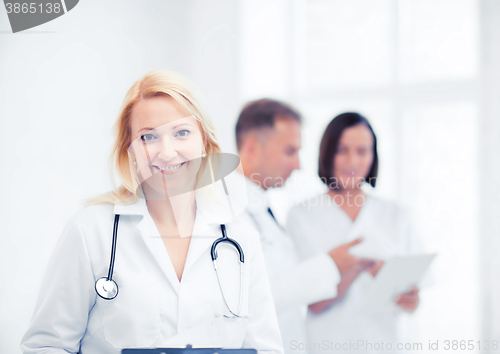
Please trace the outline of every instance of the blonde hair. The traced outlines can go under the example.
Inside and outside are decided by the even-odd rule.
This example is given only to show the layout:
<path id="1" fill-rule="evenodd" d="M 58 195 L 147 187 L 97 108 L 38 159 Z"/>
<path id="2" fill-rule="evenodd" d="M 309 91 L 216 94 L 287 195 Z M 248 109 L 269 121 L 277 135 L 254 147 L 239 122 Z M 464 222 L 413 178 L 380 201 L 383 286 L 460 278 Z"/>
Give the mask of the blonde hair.
<path id="1" fill-rule="evenodd" d="M 125 96 L 118 118 L 113 127 L 115 140 L 109 162 L 111 180 L 113 191 L 86 200 L 84 204 L 108 203 L 117 204 L 130 204 L 139 200 L 134 189 L 134 180 L 138 176 L 132 176 L 128 148 L 132 142 L 131 123 L 131 113 L 135 104 L 141 100 L 162 96 L 170 97 L 194 115 L 200 127 L 207 156 L 210 160 L 210 154 L 221 152 L 215 133 L 215 128 L 207 108 L 201 100 L 199 91 L 187 78 L 175 72 L 164 70 L 150 71 L 142 78 L 133 84 Z M 117 172 L 122 184 L 117 189 L 114 179 L 115 170 Z M 200 168 L 201 174 L 207 166 L 205 161 Z"/>

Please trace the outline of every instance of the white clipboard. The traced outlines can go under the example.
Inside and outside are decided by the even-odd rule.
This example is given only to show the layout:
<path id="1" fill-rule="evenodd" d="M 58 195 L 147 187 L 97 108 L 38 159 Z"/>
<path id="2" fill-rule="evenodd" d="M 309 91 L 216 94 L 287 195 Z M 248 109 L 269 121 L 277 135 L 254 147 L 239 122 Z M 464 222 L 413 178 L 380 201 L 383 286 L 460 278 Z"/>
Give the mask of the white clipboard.
<path id="1" fill-rule="evenodd" d="M 359 309 L 360 312 L 369 313 L 392 312 L 399 307 L 395 304 L 396 296 L 408 291 L 410 287 L 417 286 L 422 277 L 429 267 L 436 254 L 421 255 L 401 257 L 397 257 L 386 261 L 377 274 L 371 288 L 368 291 L 364 301 Z"/>

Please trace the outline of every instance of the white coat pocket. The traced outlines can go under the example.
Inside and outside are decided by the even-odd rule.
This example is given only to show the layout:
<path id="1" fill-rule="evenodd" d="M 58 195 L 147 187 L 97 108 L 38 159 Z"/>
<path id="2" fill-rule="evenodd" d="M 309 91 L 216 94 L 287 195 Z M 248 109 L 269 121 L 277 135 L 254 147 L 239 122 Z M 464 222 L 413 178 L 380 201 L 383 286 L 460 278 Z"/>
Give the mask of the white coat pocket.
<path id="1" fill-rule="evenodd" d="M 219 331 L 223 336 L 223 348 L 241 348 L 243 343 L 244 338 L 246 333 L 248 323 L 248 319 L 244 318 L 229 318 L 221 317 L 220 321 L 216 321 L 216 325 L 222 327 L 219 327 Z"/>
<path id="2" fill-rule="evenodd" d="M 101 308 L 103 309 L 103 318 L 105 339 L 116 348 L 149 347 L 160 337 L 160 311 L 158 290 L 153 278 L 148 273 L 129 273 L 121 276 L 117 273 L 114 277 L 119 287 L 119 292 L 116 298 L 112 300 L 107 300 L 99 299 Z"/>

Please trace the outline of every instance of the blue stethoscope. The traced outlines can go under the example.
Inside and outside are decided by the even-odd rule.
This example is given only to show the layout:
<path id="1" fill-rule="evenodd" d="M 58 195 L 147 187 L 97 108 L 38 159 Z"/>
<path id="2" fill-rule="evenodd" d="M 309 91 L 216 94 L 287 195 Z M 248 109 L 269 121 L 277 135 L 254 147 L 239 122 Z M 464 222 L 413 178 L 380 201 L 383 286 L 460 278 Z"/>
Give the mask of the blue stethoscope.
<path id="1" fill-rule="evenodd" d="M 242 249 L 238 242 L 228 237 L 227 234 L 225 224 L 220 225 L 222 237 L 214 241 L 211 248 L 211 257 L 223 299 L 225 304 L 229 311 L 233 316 L 224 315 L 224 317 L 240 317 L 244 318 L 248 317 L 239 315 L 242 305 L 243 285 L 243 274 L 244 254 Z M 225 243 L 235 248 L 239 255 L 240 271 L 240 290 L 238 310 L 234 313 L 227 303 L 224 291 L 221 283 L 217 266 L 217 260 L 218 256 L 217 251 L 218 246 Z M 95 282 L 95 291 L 100 297 L 106 300 L 113 300 L 118 294 L 118 285 L 112 278 L 115 259 L 117 235 L 120 214 L 116 214 L 114 220 L 112 245 L 110 263 L 107 277 L 102 277 Z"/>

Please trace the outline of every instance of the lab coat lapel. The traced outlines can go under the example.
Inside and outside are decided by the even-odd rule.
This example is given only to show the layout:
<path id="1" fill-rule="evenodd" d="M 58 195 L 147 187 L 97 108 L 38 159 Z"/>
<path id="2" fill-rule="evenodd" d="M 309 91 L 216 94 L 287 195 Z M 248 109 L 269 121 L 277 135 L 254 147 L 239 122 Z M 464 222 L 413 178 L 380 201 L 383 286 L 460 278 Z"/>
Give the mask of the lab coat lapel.
<path id="1" fill-rule="evenodd" d="M 217 238 L 222 237 L 220 229 L 220 224 L 232 223 L 232 216 L 229 210 L 222 188 L 217 189 L 217 184 L 213 190 L 210 186 L 197 190 L 196 198 L 197 208 L 195 222 L 193 229 L 192 236 L 184 269 L 184 274 L 193 266 L 200 257 L 210 257 L 210 250 L 213 243 Z"/>
<path id="2" fill-rule="evenodd" d="M 174 290 L 178 293 L 179 286 L 179 282 L 174 268 L 162 239 L 154 222 L 149 213 L 146 213 L 142 220 L 136 225 L 145 243 L 159 266 L 171 284 Z"/>
<path id="3" fill-rule="evenodd" d="M 201 256 L 210 257 L 210 250 L 213 243 L 218 237 L 215 231 L 221 227 L 216 224 L 208 224 L 205 217 L 202 212 L 197 212 L 194 228 L 184 269 L 185 274 Z"/>
<path id="4" fill-rule="evenodd" d="M 254 182 L 249 179 L 250 178 L 245 177 L 246 188 L 247 192 L 248 203 L 246 211 L 251 213 L 253 215 L 259 214 L 259 213 L 263 212 L 267 213 L 268 204 L 267 195 L 264 189 L 262 188 Z"/>
<path id="5" fill-rule="evenodd" d="M 178 292 L 179 286 L 179 282 L 172 263 L 158 230 L 147 208 L 146 201 L 140 197 L 135 203 L 124 205 L 116 204 L 114 208 L 114 213 L 121 215 L 142 215 L 143 217 L 141 221 L 136 225 L 144 242 L 153 256 L 158 265 L 163 272 L 175 291 Z"/>

